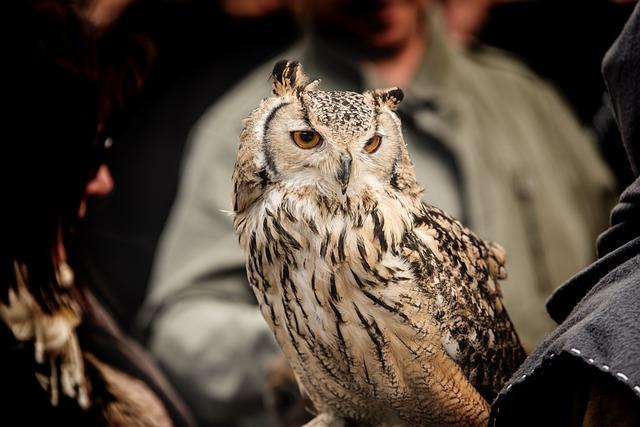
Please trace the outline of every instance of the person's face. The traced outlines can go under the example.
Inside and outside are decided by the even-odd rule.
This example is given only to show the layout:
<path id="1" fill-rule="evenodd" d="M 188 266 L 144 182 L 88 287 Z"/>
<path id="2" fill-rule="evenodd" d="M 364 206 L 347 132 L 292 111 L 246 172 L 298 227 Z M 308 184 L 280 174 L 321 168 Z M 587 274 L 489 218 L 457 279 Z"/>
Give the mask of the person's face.
<path id="1" fill-rule="evenodd" d="M 306 0 L 306 6 L 316 29 L 321 32 L 336 30 L 340 36 L 351 38 L 345 41 L 360 45 L 368 49 L 386 51 L 391 51 L 401 48 L 420 28 L 427 0 Z"/>

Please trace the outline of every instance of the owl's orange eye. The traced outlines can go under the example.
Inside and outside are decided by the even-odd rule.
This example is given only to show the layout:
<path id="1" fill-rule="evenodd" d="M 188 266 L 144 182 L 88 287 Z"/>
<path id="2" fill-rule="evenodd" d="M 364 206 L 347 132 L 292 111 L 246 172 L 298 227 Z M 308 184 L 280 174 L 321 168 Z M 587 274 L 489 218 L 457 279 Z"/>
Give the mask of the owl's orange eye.
<path id="1" fill-rule="evenodd" d="M 377 151 L 381 144 L 382 138 L 382 137 L 378 135 L 374 135 L 373 137 L 368 140 L 364 147 L 364 149 L 367 153 L 371 154 Z"/>
<path id="2" fill-rule="evenodd" d="M 321 138 L 320 134 L 314 131 L 294 131 L 290 133 L 292 139 L 296 145 L 303 149 L 310 149 L 316 147 L 321 142 Z"/>

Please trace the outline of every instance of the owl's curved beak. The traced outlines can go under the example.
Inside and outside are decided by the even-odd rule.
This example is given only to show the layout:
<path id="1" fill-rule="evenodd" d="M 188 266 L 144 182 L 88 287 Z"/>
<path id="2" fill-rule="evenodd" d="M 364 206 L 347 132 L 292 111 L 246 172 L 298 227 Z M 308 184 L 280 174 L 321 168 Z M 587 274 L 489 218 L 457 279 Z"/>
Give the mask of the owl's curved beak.
<path id="1" fill-rule="evenodd" d="M 340 167 L 337 176 L 338 181 L 341 183 L 341 189 L 343 195 L 345 194 L 347 189 L 351 173 L 352 155 L 347 152 L 340 155 Z"/>

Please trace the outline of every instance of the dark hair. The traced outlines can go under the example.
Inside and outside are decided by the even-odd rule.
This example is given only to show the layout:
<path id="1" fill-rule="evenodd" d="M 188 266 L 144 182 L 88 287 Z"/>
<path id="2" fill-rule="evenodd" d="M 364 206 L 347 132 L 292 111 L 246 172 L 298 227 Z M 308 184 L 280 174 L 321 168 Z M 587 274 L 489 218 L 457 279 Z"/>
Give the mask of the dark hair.
<path id="1" fill-rule="evenodd" d="M 28 289 L 45 312 L 57 309 L 59 302 L 56 294 L 61 288 L 56 277 L 57 247 L 74 227 L 86 184 L 97 168 L 95 158 L 100 146 L 98 135 L 99 115 L 94 43 L 90 31 L 77 16 L 70 1 L 35 1 L 15 0 L 3 5 L 6 35 L 2 37 L 2 53 L 5 72 L 2 94 L 6 112 L 0 160 L 0 195 L 3 199 L 0 227 L 0 297 L 6 304 L 8 288 L 14 283 L 14 260 L 24 265 L 28 273 Z"/>
<path id="2" fill-rule="evenodd" d="M 99 168 L 106 132 L 111 128 L 113 116 L 122 111 L 125 101 L 139 91 L 155 56 L 155 49 L 149 38 L 117 23 L 99 32 L 80 17 L 79 10 L 88 3 L 83 0 L 11 0 L 3 4 L 4 20 L 0 42 L 5 76 L 2 82 L 2 101 L 7 112 L 0 155 L 0 195 L 3 199 L 0 218 L 0 300 L 7 303 L 9 288 L 15 284 L 14 261 L 25 266 L 29 276 L 27 287 L 43 310 L 50 313 L 60 306 L 59 296 L 71 290 L 63 290 L 57 279 L 58 245 L 65 244 L 77 224 L 79 209 L 87 183 Z"/>

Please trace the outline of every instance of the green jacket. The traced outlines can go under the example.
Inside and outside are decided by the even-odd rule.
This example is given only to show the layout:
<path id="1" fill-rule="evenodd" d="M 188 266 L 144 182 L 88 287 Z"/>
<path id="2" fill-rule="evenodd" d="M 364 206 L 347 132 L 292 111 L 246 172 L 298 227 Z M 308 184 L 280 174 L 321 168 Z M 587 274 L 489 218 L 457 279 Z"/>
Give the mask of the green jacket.
<path id="1" fill-rule="evenodd" d="M 532 346 L 554 326 L 545 311 L 544 302 L 554 288 L 594 259 L 594 237 L 607 226 L 607 213 L 613 202 L 613 180 L 596 151 L 595 145 L 554 90 L 519 63 L 500 52 L 485 47 L 470 53 L 442 39 L 440 24 L 432 18 L 424 60 L 400 107 L 404 132 L 420 183 L 425 187 L 424 199 L 453 212 L 484 238 L 498 242 L 507 249 L 509 278 L 502 285 L 506 306 L 523 340 Z M 237 243 L 230 215 L 231 178 L 243 118 L 272 90 L 268 77 L 277 58 L 300 59 L 309 77 L 322 79 L 322 89 L 357 90 L 381 86 L 373 77 L 316 40 L 309 40 L 258 68 L 208 110 L 193 129 L 184 163 L 180 190 L 157 252 L 150 294 L 139 318 L 140 326 L 149 332 L 149 345 L 201 419 L 237 418 L 258 407 L 265 366 L 277 350 L 269 331 L 258 310 L 244 274 L 244 256 Z"/>

